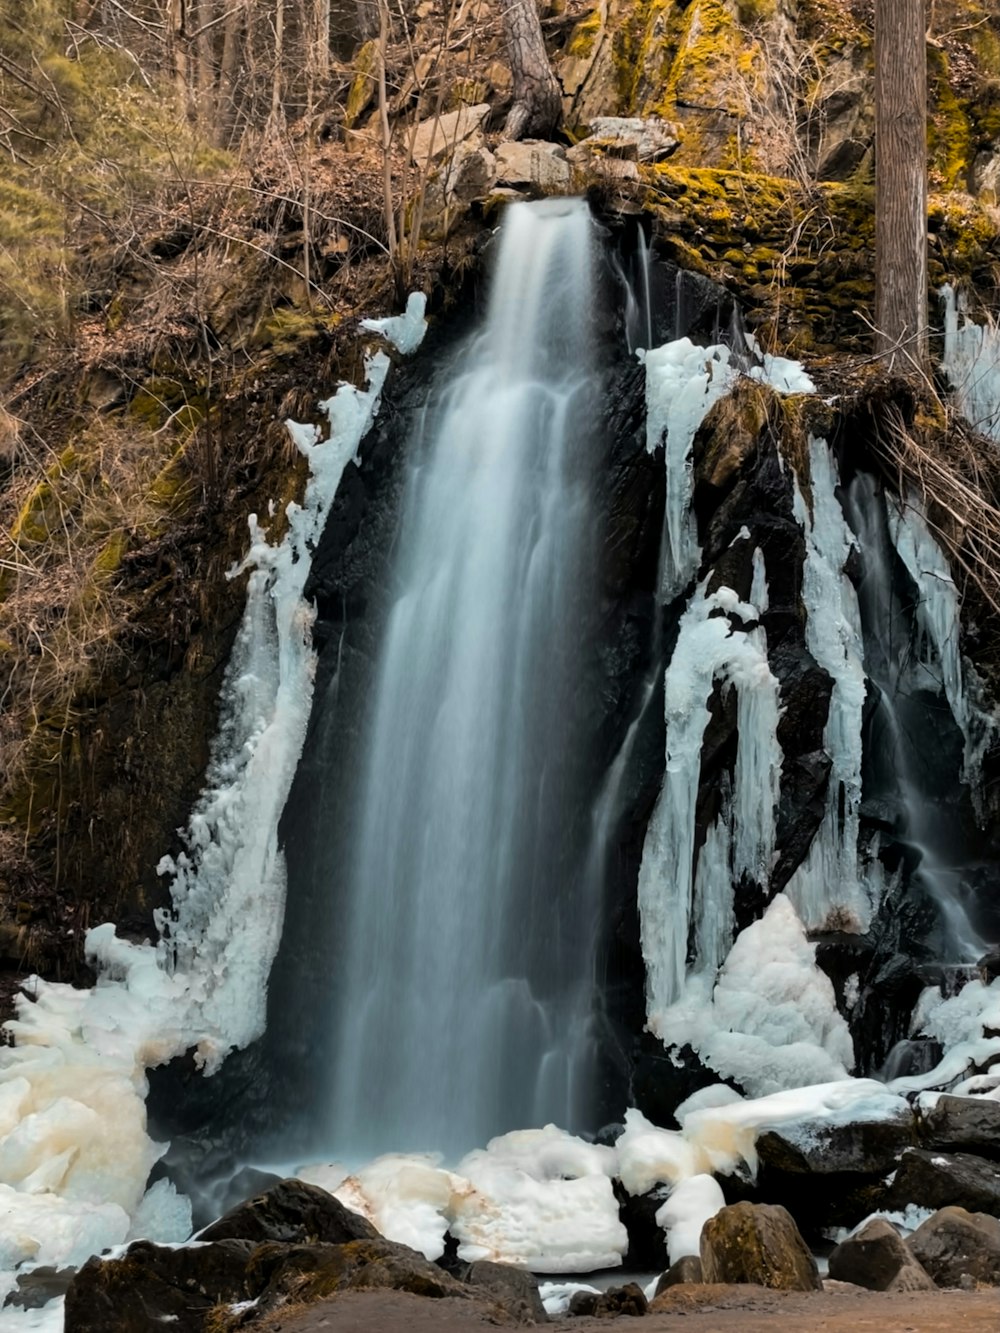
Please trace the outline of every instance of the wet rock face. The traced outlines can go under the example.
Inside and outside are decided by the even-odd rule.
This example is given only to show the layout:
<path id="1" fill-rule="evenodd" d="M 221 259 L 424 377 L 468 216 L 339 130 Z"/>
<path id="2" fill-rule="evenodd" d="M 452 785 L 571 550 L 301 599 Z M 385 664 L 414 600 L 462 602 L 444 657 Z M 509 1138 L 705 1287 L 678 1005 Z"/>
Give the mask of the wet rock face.
<path id="1" fill-rule="evenodd" d="M 806 1291 L 820 1290 L 822 1285 L 816 1264 L 790 1214 L 781 1206 L 761 1204 L 739 1203 L 724 1208 L 705 1224 L 701 1239 L 701 1261 L 704 1280 L 709 1283 L 752 1283 L 778 1290 Z"/>
<path id="2" fill-rule="evenodd" d="M 838 1245 L 829 1257 L 829 1274 L 831 1279 L 846 1282 L 872 1290 L 892 1292 L 934 1290 L 935 1283 L 922 1267 L 891 1224 L 878 1217 L 868 1222 L 861 1230 Z"/>
<path id="3" fill-rule="evenodd" d="M 801 1126 L 766 1132 L 757 1139 L 757 1150 L 762 1164 L 770 1170 L 794 1174 L 825 1175 L 848 1173 L 876 1176 L 892 1171 L 905 1149 L 913 1143 L 915 1123 L 912 1111 L 907 1108 L 891 1119 L 854 1122 L 842 1125 Z"/>
<path id="4" fill-rule="evenodd" d="M 910 1250 L 939 1287 L 959 1287 L 965 1278 L 991 1285 L 1000 1285 L 1000 1221 L 989 1214 L 970 1212 L 960 1207 L 947 1207 L 938 1211 L 921 1225 L 908 1240 Z"/>
<path id="5" fill-rule="evenodd" d="M 335 1244 L 378 1238 L 380 1234 L 367 1219 L 345 1207 L 340 1201 L 321 1188 L 292 1178 L 282 1181 L 273 1188 L 239 1205 L 198 1234 L 200 1241 L 220 1241 L 234 1238 L 285 1243 L 313 1241 Z"/>
<path id="6" fill-rule="evenodd" d="M 979 1097 L 959 1097 L 943 1095 L 928 1109 L 922 1109 L 919 1124 L 920 1141 L 932 1148 L 949 1149 L 961 1148 L 974 1149 L 976 1153 L 992 1158 L 1000 1156 L 1000 1102 Z"/>
<path id="7" fill-rule="evenodd" d="M 162 1325 L 184 1333 L 202 1333 L 212 1308 L 221 1303 L 229 1304 L 253 1298 L 246 1271 L 254 1247 L 251 1241 L 231 1239 L 204 1246 L 176 1249 L 136 1241 L 120 1259 L 104 1261 L 94 1256 L 77 1274 L 66 1292 L 65 1333 L 147 1333 L 150 1328 Z"/>
<path id="8" fill-rule="evenodd" d="M 967 1153 L 943 1153 L 912 1148 L 904 1153 L 888 1196 L 890 1208 L 904 1207 L 909 1204 L 938 1209 L 953 1205 L 969 1210 L 1000 1216 L 1000 1163 Z"/>

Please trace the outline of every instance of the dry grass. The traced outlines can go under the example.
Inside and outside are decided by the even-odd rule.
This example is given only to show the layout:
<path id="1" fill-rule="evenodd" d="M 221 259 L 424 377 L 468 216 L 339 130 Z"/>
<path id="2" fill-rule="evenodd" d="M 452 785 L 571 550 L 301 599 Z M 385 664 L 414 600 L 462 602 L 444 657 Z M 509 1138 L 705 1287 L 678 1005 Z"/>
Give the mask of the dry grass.
<path id="1" fill-rule="evenodd" d="M 975 432 L 955 410 L 934 399 L 929 412 L 918 411 L 909 422 L 897 405 L 889 404 L 876 427 L 874 446 L 901 499 L 915 494 L 920 500 L 927 523 L 945 551 L 958 584 L 978 597 L 992 613 L 1000 618 L 1000 452 L 991 441 Z"/>
<path id="2" fill-rule="evenodd" d="M 179 443 L 176 431 L 156 432 L 127 421 L 97 424 L 57 456 L 21 422 L 13 427 L 23 462 L 0 500 L 0 737 L 1 808 L 13 802 L 29 828 L 40 813 L 31 809 L 36 788 L 44 799 L 48 783 L 38 781 L 39 764 L 55 778 L 80 699 L 93 694 L 121 663 L 124 646 L 122 632 L 132 609 L 122 576 L 122 559 L 132 542 L 154 531 L 169 511 L 155 484 Z M 4 424 L 10 429 L 15 419 L 8 413 Z"/>

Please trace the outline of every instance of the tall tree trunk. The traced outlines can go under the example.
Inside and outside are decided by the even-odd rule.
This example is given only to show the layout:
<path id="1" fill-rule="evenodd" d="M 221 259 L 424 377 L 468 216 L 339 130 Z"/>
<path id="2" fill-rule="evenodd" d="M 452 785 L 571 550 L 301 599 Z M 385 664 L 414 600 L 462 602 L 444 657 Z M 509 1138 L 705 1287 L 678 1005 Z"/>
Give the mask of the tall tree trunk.
<path id="1" fill-rule="evenodd" d="M 513 104 L 508 115 L 504 131 L 506 138 L 513 139 L 535 136 L 544 137 L 552 133 L 558 126 L 562 116 L 561 90 L 548 61 L 535 0 L 501 0 L 503 27 L 513 79 Z"/>
<path id="2" fill-rule="evenodd" d="M 279 127 L 283 119 L 283 81 L 284 63 L 285 5 L 284 0 L 276 0 L 274 19 L 274 47 L 271 92 L 271 107 L 269 121 L 269 127 L 273 130 Z"/>
<path id="3" fill-rule="evenodd" d="M 876 283 L 875 298 L 876 352 L 894 366 L 922 367 L 927 360 L 927 93 L 925 15 L 925 0 L 875 0 L 876 120 Z"/>
<path id="4" fill-rule="evenodd" d="M 179 113 L 190 117 L 192 110 L 189 83 L 187 16 L 187 0 L 168 0 L 166 12 L 168 39 Z"/>

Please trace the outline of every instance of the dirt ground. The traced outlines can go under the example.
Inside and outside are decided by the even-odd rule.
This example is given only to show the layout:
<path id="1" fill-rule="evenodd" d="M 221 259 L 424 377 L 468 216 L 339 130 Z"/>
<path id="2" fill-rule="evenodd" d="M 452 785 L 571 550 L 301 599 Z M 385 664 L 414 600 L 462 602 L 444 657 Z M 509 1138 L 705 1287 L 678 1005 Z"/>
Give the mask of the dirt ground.
<path id="1" fill-rule="evenodd" d="M 947 1292 L 892 1294 L 863 1291 L 841 1291 L 810 1294 L 775 1292 L 755 1287 L 710 1286 L 674 1290 L 663 1303 L 668 1307 L 644 1317 L 640 1333 L 783 1333 L 985 1333 L 1000 1333 L 1000 1288 L 974 1292 Z M 433 1300 L 398 1292 L 376 1291 L 344 1294 L 274 1318 L 262 1327 L 269 1333 L 481 1333 L 498 1325 L 468 1300 Z M 599 1328 L 608 1333 L 610 1320 L 589 1319 L 555 1320 L 552 1324 L 566 1333 L 590 1333 Z M 630 1333 L 631 1320 L 618 1320 L 618 1333 Z"/>

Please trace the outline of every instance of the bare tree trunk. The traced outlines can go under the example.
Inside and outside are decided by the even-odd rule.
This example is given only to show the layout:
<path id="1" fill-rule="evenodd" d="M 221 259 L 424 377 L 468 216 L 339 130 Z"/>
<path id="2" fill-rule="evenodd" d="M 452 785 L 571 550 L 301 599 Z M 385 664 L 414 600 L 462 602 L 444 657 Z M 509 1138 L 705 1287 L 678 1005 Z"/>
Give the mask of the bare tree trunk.
<path id="1" fill-rule="evenodd" d="M 535 0 L 500 0 L 505 38 L 513 79 L 514 102 L 509 112 L 504 131 L 506 138 L 513 139 L 535 136 L 544 137 L 552 133 L 559 125 L 562 115 L 561 90 L 548 61 Z"/>
<path id="2" fill-rule="evenodd" d="M 278 128 L 283 118 L 283 84 L 285 13 L 284 0 L 276 0 L 274 23 L 274 59 L 271 92 L 270 128 Z"/>
<path id="3" fill-rule="evenodd" d="M 875 0 L 876 116 L 876 283 L 875 298 L 876 352 L 890 364 L 923 367 L 927 358 L 927 90 L 924 0 Z"/>
<path id="4" fill-rule="evenodd" d="M 238 107 L 237 79 L 236 75 L 240 49 L 240 38 L 244 31 L 247 6 L 245 0 L 240 5 L 233 5 L 225 20 L 218 82 L 217 105 L 217 142 L 222 146 L 229 146 L 237 121 Z"/>
<path id="5" fill-rule="evenodd" d="M 168 0 L 166 13 L 168 28 L 168 41 L 170 48 L 174 79 L 179 111 L 182 115 L 190 116 L 192 107 L 190 98 L 187 41 L 187 0 Z"/>
<path id="6" fill-rule="evenodd" d="M 355 6 L 357 34 L 359 45 L 377 36 L 379 32 L 380 21 L 378 0 L 356 0 Z"/>

